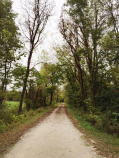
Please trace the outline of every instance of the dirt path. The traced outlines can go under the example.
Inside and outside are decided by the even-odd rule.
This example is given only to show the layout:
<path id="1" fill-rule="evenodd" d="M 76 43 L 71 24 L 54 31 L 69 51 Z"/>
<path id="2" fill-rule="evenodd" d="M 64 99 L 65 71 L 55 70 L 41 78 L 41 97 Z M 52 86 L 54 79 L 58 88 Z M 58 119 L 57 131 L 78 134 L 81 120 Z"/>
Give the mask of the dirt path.
<path id="1" fill-rule="evenodd" d="M 93 147 L 86 144 L 85 140 L 83 138 L 83 134 L 78 131 L 74 126 L 71 121 L 66 115 L 64 105 L 62 104 L 51 113 L 43 122 L 38 124 L 38 125 L 22 136 L 20 140 L 9 152 L 9 153 L 4 156 L 4 158 L 102 158 L 102 157 L 98 155 Z"/>

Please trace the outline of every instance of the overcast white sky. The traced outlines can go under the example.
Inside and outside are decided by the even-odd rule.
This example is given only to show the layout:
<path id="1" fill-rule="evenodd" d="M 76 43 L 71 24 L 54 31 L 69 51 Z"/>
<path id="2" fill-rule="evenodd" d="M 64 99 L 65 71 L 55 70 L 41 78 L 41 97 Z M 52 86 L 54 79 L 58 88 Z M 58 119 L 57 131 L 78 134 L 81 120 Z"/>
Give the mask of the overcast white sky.
<path id="1" fill-rule="evenodd" d="M 45 38 L 43 44 L 39 46 L 36 52 L 34 53 L 32 61 L 35 63 L 37 62 L 38 58 L 40 59 L 41 54 L 42 50 L 46 50 L 47 51 L 49 55 L 48 59 L 51 61 L 55 61 L 55 59 L 54 54 L 52 50 L 52 45 L 53 47 L 54 43 L 58 43 L 57 44 L 62 42 L 62 38 L 59 32 L 58 28 L 58 24 L 60 17 L 61 13 L 61 9 L 63 5 L 66 1 L 67 0 L 54 0 L 55 5 L 54 12 L 53 10 L 54 14 L 55 15 L 53 15 L 48 23 L 48 24 L 45 31 Z M 18 0 L 12 0 L 13 2 L 13 9 L 15 13 L 18 13 L 18 18 L 16 20 L 17 25 L 19 21 L 20 20 L 22 19 L 21 15 L 22 17 L 22 11 L 20 3 L 22 1 Z M 26 59 L 23 58 L 21 62 L 22 62 L 23 65 L 26 65 Z M 38 66 L 37 67 L 38 69 Z"/>

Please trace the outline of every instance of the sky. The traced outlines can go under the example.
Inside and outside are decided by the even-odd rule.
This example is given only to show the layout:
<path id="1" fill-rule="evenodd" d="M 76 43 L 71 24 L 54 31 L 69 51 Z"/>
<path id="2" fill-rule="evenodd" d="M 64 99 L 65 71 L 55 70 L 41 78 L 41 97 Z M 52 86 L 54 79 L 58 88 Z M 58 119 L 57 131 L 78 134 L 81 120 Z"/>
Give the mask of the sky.
<path id="1" fill-rule="evenodd" d="M 40 44 L 36 51 L 33 53 L 32 62 L 31 66 L 32 66 L 38 62 L 43 61 L 43 57 L 41 56 L 44 56 L 42 52 L 44 50 L 48 53 L 44 55 L 47 56 L 47 61 L 51 62 L 55 62 L 56 58 L 53 49 L 52 49 L 55 43 L 57 44 L 61 44 L 62 40 L 62 37 L 60 33 L 59 32 L 58 27 L 58 23 L 60 19 L 61 11 L 63 4 L 67 1 L 65 0 L 54 0 L 54 2 L 55 6 L 53 11 L 53 15 L 50 19 L 46 27 L 44 36 L 44 40 L 42 44 Z M 13 11 L 16 13 L 18 13 L 18 17 L 16 19 L 16 24 L 19 25 L 19 21 L 22 21 L 22 16 L 23 10 L 20 8 L 22 8 L 20 4 L 21 1 L 19 0 L 12 0 L 13 2 Z M 22 60 L 20 62 L 25 66 L 26 66 L 27 60 L 27 58 L 22 58 Z M 37 65 L 36 68 L 39 69 L 40 69 L 40 65 Z M 22 37 L 21 38 L 22 40 Z"/>

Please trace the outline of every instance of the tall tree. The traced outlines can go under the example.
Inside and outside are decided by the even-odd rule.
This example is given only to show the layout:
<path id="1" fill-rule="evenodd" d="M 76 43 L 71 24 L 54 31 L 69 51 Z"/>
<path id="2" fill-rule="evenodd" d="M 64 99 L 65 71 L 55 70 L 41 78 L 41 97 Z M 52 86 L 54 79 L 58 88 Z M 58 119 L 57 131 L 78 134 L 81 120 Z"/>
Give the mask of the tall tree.
<path id="1" fill-rule="evenodd" d="M 15 23 L 15 19 L 16 15 L 12 10 L 12 1 L 10 0 L 1 0 L 0 3 L 0 74 L 1 86 L 1 90 L 4 91 L 7 89 L 7 85 L 9 84 L 11 75 L 11 71 L 12 65 L 20 56 L 20 52 L 17 50 L 21 48 L 21 44 L 19 39 L 19 35 L 18 28 Z"/>
<path id="2" fill-rule="evenodd" d="M 74 64 L 76 68 L 78 71 L 78 79 L 81 89 L 82 93 L 81 98 L 82 101 L 81 102 L 82 107 L 83 105 L 84 111 L 86 111 L 86 105 L 84 101 L 85 99 L 84 84 L 83 75 L 84 77 L 84 72 L 83 68 L 81 64 L 81 60 L 78 52 L 81 47 L 80 48 L 79 42 L 78 31 L 78 27 L 74 24 L 68 21 L 65 21 L 62 17 L 60 25 L 60 31 L 66 41 L 66 42 L 70 48 L 70 50 L 74 59 Z"/>
<path id="3" fill-rule="evenodd" d="M 85 97 L 84 96 L 83 98 L 85 89 L 84 87 L 84 83 L 83 79 L 85 75 L 85 73 L 90 74 L 89 77 L 90 90 L 91 98 L 93 104 L 96 108 L 96 95 L 98 88 L 98 73 L 100 69 L 100 65 L 102 58 L 100 58 L 101 52 L 100 46 L 100 42 L 104 34 L 104 31 L 106 31 L 107 21 L 106 8 L 102 5 L 107 3 L 105 2 L 107 1 L 89 0 L 91 1 L 83 0 L 68 0 L 67 5 L 69 6 L 67 11 L 63 13 L 60 24 L 60 31 L 71 50 L 73 54 L 73 57 L 75 62 L 75 66 L 77 67 L 79 75 L 80 80 L 80 84 L 82 91 L 82 100 L 84 104 Z M 82 60 L 83 62 L 85 64 L 82 64 Z"/>
<path id="4" fill-rule="evenodd" d="M 22 110 L 22 105 L 25 92 L 27 84 L 27 80 L 28 80 L 30 66 L 32 55 L 34 51 L 35 48 L 40 44 L 41 36 L 44 30 L 48 20 L 51 15 L 53 5 L 47 0 L 43 1 L 44 0 L 39 0 L 29 1 L 29 0 L 26 2 L 28 3 L 24 5 L 24 9 L 26 13 L 25 22 L 27 34 L 26 35 L 27 39 L 29 43 L 28 59 L 27 63 L 27 67 L 26 74 L 24 80 L 24 84 L 21 97 L 19 108 L 19 114 Z"/>

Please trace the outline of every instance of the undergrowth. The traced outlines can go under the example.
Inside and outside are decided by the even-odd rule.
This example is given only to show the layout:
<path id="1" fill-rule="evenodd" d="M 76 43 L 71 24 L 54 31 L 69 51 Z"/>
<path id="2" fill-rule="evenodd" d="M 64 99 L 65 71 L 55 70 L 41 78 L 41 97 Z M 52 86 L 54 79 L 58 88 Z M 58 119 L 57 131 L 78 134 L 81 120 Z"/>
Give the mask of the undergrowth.
<path id="1" fill-rule="evenodd" d="M 5 152 L 6 152 L 8 148 L 15 144 L 24 133 L 26 131 L 30 128 L 34 126 L 41 120 L 47 116 L 55 106 L 50 106 L 43 108 L 42 106 L 41 108 L 34 110 L 30 110 L 29 112 L 25 111 L 20 115 L 13 113 L 12 115 L 11 111 L 8 115 L 8 120 L 0 120 L 1 124 L 0 129 L 0 157 L 2 157 Z"/>
<path id="2" fill-rule="evenodd" d="M 102 128 L 102 124 L 100 129 L 98 124 L 98 128 L 95 124 L 96 123 L 88 122 L 90 121 L 86 118 L 90 117 L 89 114 L 85 114 L 81 111 L 73 107 L 69 106 L 67 106 L 68 108 L 68 110 L 71 114 L 76 120 L 76 122 L 80 130 L 81 129 L 85 134 L 86 132 L 87 137 L 89 137 L 89 138 L 94 140 L 98 143 L 94 145 L 96 146 L 96 148 L 100 150 L 101 150 L 101 151 L 104 155 L 105 156 L 110 158 L 112 155 L 112 157 L 114 156 L 118 158 L 119 154 L 119 136 L 116 134 L 110 134 L 105 131 L 106 130 Z M 96 117 L 95 119 L 97 119 Z M 109 120 L 108 121 L 109 123 Z"/>
<path id="3" fill-rule="evenodd" d="M 24 107 L 22 114 L 18 115 L 18 111 L 17 113 L 19 103 L 17 102 L 7 102 L 6 105 L 2 106 L 4 107 L 0 109 L 0 133 L 2 133 L 9 130 L 14 128 L 21 124 L 23 124 L 27 121 L 35 117 L 37 117 L 41 114 L 46 112 L 47 110 L 48 109 L 52 107 L 48 107 L 44 108 L 42 107 L 35 110 L 26 111 Z"/>

